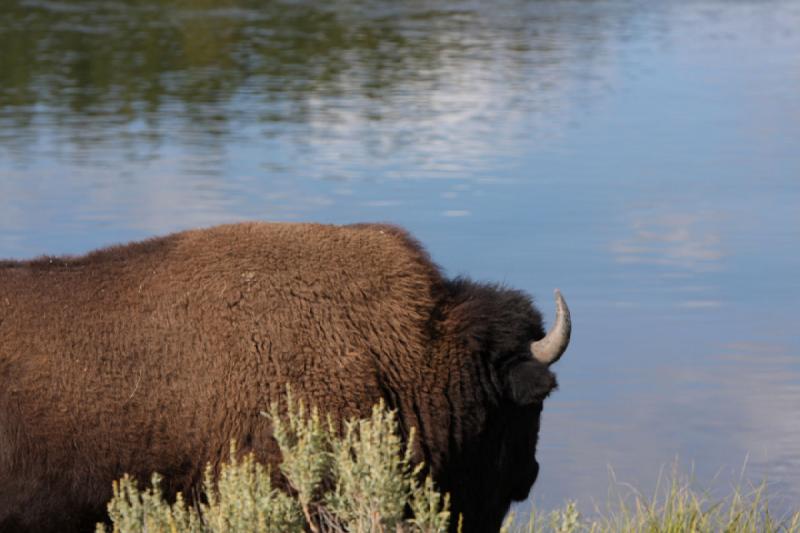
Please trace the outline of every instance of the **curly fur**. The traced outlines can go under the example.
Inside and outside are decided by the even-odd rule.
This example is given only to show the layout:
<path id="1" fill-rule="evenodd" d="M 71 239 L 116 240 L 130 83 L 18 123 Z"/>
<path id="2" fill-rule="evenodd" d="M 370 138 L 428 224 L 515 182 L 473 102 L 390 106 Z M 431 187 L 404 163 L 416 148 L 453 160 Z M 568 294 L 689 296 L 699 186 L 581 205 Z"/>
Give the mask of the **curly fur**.
<path id="1" fill-rule="evenodd" d="M 0 261 L 0 531 L 82 531 L 103 517 L 112 482 L 126 472 L 145 480 L 154 470 L 164 474 L 167 493 L 197 490 L 205 464 L 225 460 L 231 438 L 266 462 L 278 462 L 279 453 L 267 421 L 258 414 L 282 396 L 288 383 L 304 401 L 321 406 L 339 419 L 366 415 L 379 398 L 398 410 L 403 432 L 418 428 L 417 460 L 424 460 L 442 489 L 452 493 L 453 510 L 464 515 L 464 531 L 496 531 L 511 501 L 525 498 L 539 471 L 534 457 L 542 402 L 555 385 L 554 375 L 530 358 L 527 344 L 544 336 L 540 316 L 525 294 L 499 287 L 443 278 L 422 247 L 401 229 L 391 226 L 244 223 L 191 231 L 98 251 L 77 258 L 47 257 L 25 262 Z M 533 403 L 518 406 L 507 392 L 524 375 Z"/>

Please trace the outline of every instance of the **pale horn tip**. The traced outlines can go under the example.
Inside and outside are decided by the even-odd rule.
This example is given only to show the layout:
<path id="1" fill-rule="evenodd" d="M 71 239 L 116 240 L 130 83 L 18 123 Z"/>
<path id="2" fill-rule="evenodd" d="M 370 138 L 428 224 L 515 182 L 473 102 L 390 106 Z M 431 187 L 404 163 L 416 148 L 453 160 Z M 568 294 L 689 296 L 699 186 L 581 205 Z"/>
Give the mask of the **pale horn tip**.
<path id="1" fill-rule="evenodd" d="M 556 319 L 554 325 L 544 338 L 538 341 L 532 342 L 530 347 L 533 357 L 544 364 L 551 365 L 560 358 L 567 348 L 571 334 L 571 318 L 569 309 L 564 298 L 560 290 L 556 288 L 554 292 L 556 304 Z"/>

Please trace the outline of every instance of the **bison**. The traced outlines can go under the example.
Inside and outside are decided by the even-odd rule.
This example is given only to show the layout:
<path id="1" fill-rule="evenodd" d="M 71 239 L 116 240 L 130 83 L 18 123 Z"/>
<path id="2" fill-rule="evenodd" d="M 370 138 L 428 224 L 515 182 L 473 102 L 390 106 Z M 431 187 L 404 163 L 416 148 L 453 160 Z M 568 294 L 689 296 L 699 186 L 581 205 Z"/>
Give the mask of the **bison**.
<path id="1" fill-rule="evenodd" d="M 163 474 L 166 493 L 191 492 L 200 485 L 204 466 L 226 460 L 232 438 L 263 461 L 277 463 L 280 454 L 262 411 L 285 394 L 287 385 L 308 404 L 318 405 L 338 419 L 367 415 L 378 400 L 396 410 L 403 434 L 417 428 L 417 459 L 424 462 L 441 490 L 451 493 L 452 512 L 463 515 L 463 531 L 497 531 L 511 502 L 525 499 L 539 472 L 535 455 L 543 401 L 557 385 L 549 366 L 565 352 L 571 332 L 567 305 L 556 290 L 557 316 L 553 328 L 545 335 L 541 316 L 524 293 L 495 285 L 445 278 L 417 241 L 399 227 L 370 224 L 343 226 L 310 224 L 242 223 L 185 232 L 97 251 L 84 256 L 0 262 L 0 531 L 84 531 L 103 518 L 113 481 L 126 472 L 145 480 L 154 470 Z"/>

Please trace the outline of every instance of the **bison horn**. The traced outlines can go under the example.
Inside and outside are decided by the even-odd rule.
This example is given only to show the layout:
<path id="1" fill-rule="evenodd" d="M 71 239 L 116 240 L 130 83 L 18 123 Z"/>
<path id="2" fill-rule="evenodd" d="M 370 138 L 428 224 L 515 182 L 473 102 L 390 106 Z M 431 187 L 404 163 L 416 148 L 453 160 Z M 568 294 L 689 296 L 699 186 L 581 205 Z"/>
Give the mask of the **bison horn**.
<path id="1" fill-rule="evenodd" d="M 555 289 L 556 309 L 556 315 L 555 324 L 543 339 L 532 342 L 530 347 L 533 357 L 543 364 L 550 365 L 558 360 L 567 348 L 570 340 L 571 330 L 571 321 L 569 309 L 559 290 Z"/>

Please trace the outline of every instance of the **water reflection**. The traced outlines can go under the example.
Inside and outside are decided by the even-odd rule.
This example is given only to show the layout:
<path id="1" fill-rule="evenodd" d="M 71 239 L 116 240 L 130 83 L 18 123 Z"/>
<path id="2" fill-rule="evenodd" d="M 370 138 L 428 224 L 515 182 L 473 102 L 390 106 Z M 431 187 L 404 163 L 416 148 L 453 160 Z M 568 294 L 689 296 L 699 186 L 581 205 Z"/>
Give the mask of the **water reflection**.
<path id="1" fill-rule="evenodd" d="M 560 139 L 581 104 L 571 101 L 607 91 L 607 26 L 630 18 L 626 11 L 604 9 L 589 2 L 580 10 L 558 2 L 504 2 L 493 10 L 452 2 L 395 5 L 358 2 L 278 2 L 266 9 L 258 2 L 99 2 L 15 0 L 0 4 L 0 151 L 8 166 L 0 167 L 0 179 L 16 183 L 14 167 L 38 183 L 28 206 L 15 192 L 0 197 L 6 231 L 35 226 L 46 238 L 8 248 L 7 255 L 64 252 L 153 233 L 241 218 L 342 220 L 342 213 L 352 213 L 352 219 L 396 218 L 410 204 L 427 212 L 422 218 L 468 218 L 475 210 L 474 202 L 489 185 L 508 186 L 526 177 L 498 163 L 501 158 L 516 157 L 518 146 L 547 146 Z M 66 197 L 76 212 L 65 226 L 60 218 Z"/>
<path id="2" fill-rule="evenodd" d="M 612 244 L 612 250 L 618 262 L 625 263 L 639 263 L 668 266 L 696 271 L 716 268 L 723 257 L 720 234 L 709 228 L 709 214 L 681 213 L 672 213 L 653 217 L 637 216 L 631 223 L 633 235 L 629 238 Z"/>
<path id="3" fill-rule="evenodd" d="M 554 3 L 504 2 L 496 12 L 445 2 L 391 6 L 381 3 L 347 2 L 277 2 L 265 10 L 260 2 L 69 2 L 13 0 L 0 5 L 0 101 L 4 133 L 0 141 L 15 146 L 12 155 L 30 154 L 23 147 L 45 135 L 55 135 L 58 143 L 72 144 L 77 156 L 114 148 L 132 150 L 128 158 L 145 157 L 175 132 L 183 143 L 217 145 L 234 141 L 243 128 L 257 126 L 264 135 L 290 136 L 294 142 L 323 142 L 360 139 L 370 156 L 383 157 L 410 143 L 428 147 L 429 162 L 452 146 L 451 136 L 470 124 L 463 151 L 486 152 L 488 133 L 499 134 L 495 126 L 502 124 L 519 135 L 525 131 L 519 121 L 532 106 L 555 117 L 564 97 L 564 84 L 575 82 L 560 65 L 577 59 L 588 65 L 603 51 L 606 16 L 601 10 L 573 10 Z M 582 32 L 578 41 L 561 37 L 577 28 Z"/>
<path id="4" fill-rule="evenodd" d="M 403 224 L 420 237 L 447 272 L 500 281 L 533 292 L 548 313 L 552 287 L 560 285 L 569 299 L 576 325 L 570 354 L 557 364 L 561 389 L 547 404 L 542 435 L 542 473 L 534 495 L 549 506 L 568 498 L 604 502 L 610 465 L 621 479 L 650 491 L 661 467 L 679 456 L 705 484 L 723 471 L 738 475 L 747 456 L 752 479 L 769 478 L 788 499 L 800 497 L 797 410 L 800 391 L 800 346 L 795 315 L 800 295 L 800 209 L 799 106 L 800 4 L 789 1 L 679 1 L 660 4 L 614 0 L 367 2 L 357 0 L 262 2 L 251 0 L 7 0 L 0 2 L 0 258 L 72 252 L 183 228 L 243 219 L 349 221 L 386 220 Z"/>

